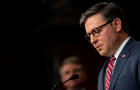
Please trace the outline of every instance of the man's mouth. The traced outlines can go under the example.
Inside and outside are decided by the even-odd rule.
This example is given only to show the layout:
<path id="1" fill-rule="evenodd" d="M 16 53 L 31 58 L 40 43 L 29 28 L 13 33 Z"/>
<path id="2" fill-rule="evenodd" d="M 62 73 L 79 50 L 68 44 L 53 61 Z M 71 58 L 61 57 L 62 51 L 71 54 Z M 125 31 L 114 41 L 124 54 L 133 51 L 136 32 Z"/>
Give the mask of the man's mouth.
<path id="1" fill-rule="evenodd" d="M 98 50 L 102 48 L 101 47 L 104 45 L 99 45 L 95 48 Z"/>

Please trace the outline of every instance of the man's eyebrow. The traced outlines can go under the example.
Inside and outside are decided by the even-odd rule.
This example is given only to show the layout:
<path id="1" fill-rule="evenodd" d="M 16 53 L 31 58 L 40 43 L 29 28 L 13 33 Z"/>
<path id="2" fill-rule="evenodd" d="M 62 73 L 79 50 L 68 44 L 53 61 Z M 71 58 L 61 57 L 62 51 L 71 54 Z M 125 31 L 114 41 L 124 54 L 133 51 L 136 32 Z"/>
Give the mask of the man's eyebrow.
<path id="1" fill-rule="evenodd" d="M 97 27 L 90 30 L 92 31 L 86 34 L 89 35 L 94 31 L 95 31 L 96 28 L 99 28 Z"/>
<path id="2" fill-rule="evenodd" d="M 103 26 L 99 26 L 97 27 L 96 27 L 90 30 L 92 31 L 90 33 L 94 31 L 96 31 L 94 30 Z"/>

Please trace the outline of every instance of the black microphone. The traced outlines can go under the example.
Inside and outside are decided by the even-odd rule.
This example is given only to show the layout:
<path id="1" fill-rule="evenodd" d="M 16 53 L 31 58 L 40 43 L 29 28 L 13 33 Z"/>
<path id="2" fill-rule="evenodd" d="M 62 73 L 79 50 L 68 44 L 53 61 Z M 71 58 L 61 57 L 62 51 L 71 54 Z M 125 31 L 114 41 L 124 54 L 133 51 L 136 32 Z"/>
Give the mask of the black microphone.
<path id="1" fill-rule="evenodd" d="M 62 83 L 63 82 L 59 81 L 55 84 L 51 90 L 55 90 L 59 87 L 63 85 L 65 85 L 63 84 L 70 80 L 74 80 L 79 78 L 79 75 L 78 74 L 74 74 L 72 77 Z"/>
<path id="2" fill-rule="evenodd" d="M 74 74 L 72 77 L 67 80 L 63 82 L 63 84 L 70 80 L 74 80 L 79 78 L 79 75 L 78 74 Z"/>

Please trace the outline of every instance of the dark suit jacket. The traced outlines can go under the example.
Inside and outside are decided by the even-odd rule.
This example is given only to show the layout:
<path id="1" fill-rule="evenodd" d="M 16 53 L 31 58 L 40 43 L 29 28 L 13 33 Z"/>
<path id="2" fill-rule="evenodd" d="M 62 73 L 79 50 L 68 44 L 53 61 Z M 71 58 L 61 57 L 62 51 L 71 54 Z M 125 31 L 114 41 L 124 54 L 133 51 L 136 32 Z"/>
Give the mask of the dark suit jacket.
<path id="1" fill-rule="evenodd" d="M 111 77 L 110 85 L 109 90 L 140 90 L 140 42 L 137 42 L 134 38 L 130 38 L 130 39 L 126 44 L 122 50 L 116 62 L 116 64 L 114 68 L 113 73 Z M 98 90 L 104 90 L 104 81 L 105 73 L 109 60 L 107 60 L 104 65 L 99 74 L 98 81 Z"/>

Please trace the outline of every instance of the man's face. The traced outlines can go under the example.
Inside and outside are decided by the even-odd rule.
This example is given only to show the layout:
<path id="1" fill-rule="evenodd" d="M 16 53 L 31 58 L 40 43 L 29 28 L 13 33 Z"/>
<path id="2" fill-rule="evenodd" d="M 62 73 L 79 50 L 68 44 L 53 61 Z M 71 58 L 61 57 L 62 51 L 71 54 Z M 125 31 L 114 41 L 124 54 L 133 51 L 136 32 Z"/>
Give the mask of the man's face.
<path id="1" fill-rule="evenodd" d="M 62 67 L 61 72 L 61 81 L 63 82 L 69 79 L 72 75 L 77 74 L 79 75 L 79 78 L 75 80 L 71 80 L 65 83 L 64 86 L 67 88 L 77 88 L 77 86 L 80 87 L 78 86 L 82 87 L 79 85 L 81 85 L 85 82 L 86 78 L 84 71 L 82 69 L 81 65 L 77 64 L 69 63 L 67 64 L 66 64 Z"/>
<path id="2" fill-rule="evenodd" d="M 118 35 L 116 31 L 116 26 L 112 24 L 112 22 L 108 24 L 103 27 L 101 31 L 99 36 L 98 37 L 94 36 L 91 34 L 90 39 L 91 44 L 92 44 L 97 51 L 98 51 L 101 56 L 111 56 L 116 51 L 117 47 L 117 42 L 119 42 L 118 37 Z M 85 23 L 85 27 L 87 35 L 89 32 L 90 34 L 92 30 L 96 30 L 94 29 L 106 23 L 108 21 L 106 21 L 102 18 L 100 14 L 96 14 L 88 18 L 86 22 Z"/>

